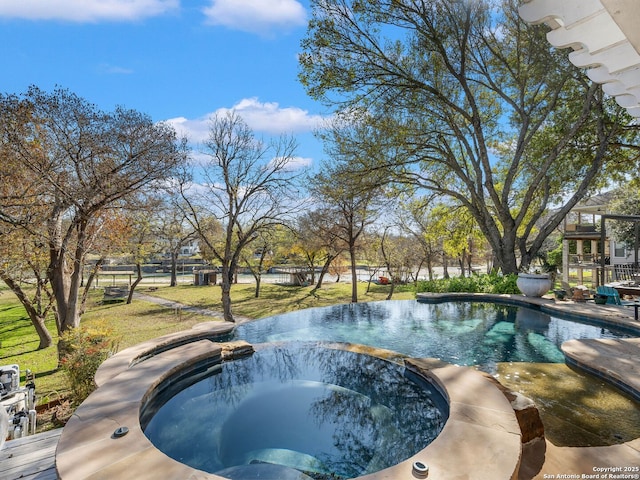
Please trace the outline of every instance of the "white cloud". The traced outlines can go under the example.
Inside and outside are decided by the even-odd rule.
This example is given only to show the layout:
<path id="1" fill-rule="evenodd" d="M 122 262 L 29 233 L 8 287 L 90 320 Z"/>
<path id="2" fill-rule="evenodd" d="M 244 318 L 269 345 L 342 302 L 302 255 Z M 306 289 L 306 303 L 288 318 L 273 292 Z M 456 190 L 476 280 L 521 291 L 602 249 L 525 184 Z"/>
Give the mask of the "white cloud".
<path id="1" fill-rule="evenodd" d="M 243 99 L 230 109 L 219 109 L 218 112 L 223 114 L 231 110 L 235 111 L 253 130 L 276 134 L 282 133 L 311 131 L 318 127 L 324 121 L 324 117 L 317 115 L 310 115 L 308 111 L 297 107 L 282 107 L 276 102 L 268 102 L 262 103 L 255 97 Z"/>
<path id="2" fill-rule="evenodd" d="M 77 22 L 94 22 L 103 20 L 112 21 L 131 21 L 163 14 L 180 6 L 180 0 L 0 0 L 0 18 L 20 18 L 34 20 L 61 20 Z"/>
<path id="3" fill-rule="evenodd" d="M 166 120 L 166 123 L 170 124 L 176 131 L 179 137 L 186 136 L 190 142 L 200 143 L 207 139 L 209 125 L 210 115 L 205 116 L 194 120 L 190 120 L 184 117 L 178 117 Z"/>
<path id="4" fill-rule="evenodd" d="M 262 132 L 274 135 L 285 133 L 310 132 L 320 127 L 327 118 L 320 115 L 312 115 L 306 110 L 296 107 L 280 107 L 277 102 L 270 102 L 264 103 L 255 98 L 241 99 L 237 104 L 230 108 L 221 108 L 212 113 L 208 114 L 196 119 L 190 119 L 179 117 L 167 120 L 176 130 L 179 135 L 186 135 L 191 142 L 202 142 L 207 138 L 210 120 L 217 114 L 223 115 L 234 110 L 247 124 L 254 132 Z"/>
<path id="5" fill-rule="evenodd" d="M 288 160 L 283 170 L 289 172 L 293 172 L 301 170 L 308 168 L 313 164 L 313 159 L 306 157 L 301 157 L 293 157 Z M 273 159 L 272 162 L 274 162 L 278 159 Z"/>
<path id="6" fill-rule="evenodd" d="M 313 163 L 313 159 L 306 157 L 295 157 L 290 161 L 289 165 L 289 169 L 292 170 L 297 170 L 311 167 Z"/>
<path id="7" fill-rule="evenodd" d="M 107 63 L 98 65 L 98 71 L 101 73 L 111 75 L 127 75 L 135 73 L 133 70 L 128 68 L 115 65 L 105 64 Z"/>
<path id="8" fill-rule="evenodd" d="M 266 33 L 276 28 L 283 29 L 306 25 L 306 11 L 299 1 L 295 0 L 210 0 L 211 6 L 202 9 L 207 18 L 207 23 L 214 25 L 222 25 L 234 29 L 256 33 Z"/>

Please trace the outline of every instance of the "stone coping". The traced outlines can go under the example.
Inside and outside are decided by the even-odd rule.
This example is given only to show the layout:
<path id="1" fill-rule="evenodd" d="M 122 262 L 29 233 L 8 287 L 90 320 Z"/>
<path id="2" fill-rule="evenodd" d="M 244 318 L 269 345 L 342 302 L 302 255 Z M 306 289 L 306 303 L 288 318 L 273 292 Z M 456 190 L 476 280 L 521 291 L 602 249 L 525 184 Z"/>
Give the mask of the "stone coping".
<path id="1" fill-rule="evenodd" d="M 561 347 L 566 359 L 566 363 L 586 371 L 604 380 L 632 396 L 635 400 L 640 402 L 640 365 L 637 361 L 640 357 L 640 337 L 631 339 L 575 339 L 564 342 Z"/>
<path id="2" fill-rule="evenodd" d="M 640 321 L 634 320 L 634 311 L 627 307 L 609 304 L 599 305 L 592 302 L 575 302 L 571 300 L 559 301 L 549 297 L 528 297 L 516 294 L 497 294 L 451 292 L 447 293 L 417 293 L 417 301 L 425 303 L 440 303 L 454 301 L 465 301 L 497 303 L 506 305 L 527 307 L 551 315 L 555 315 L 579 321 L 596 324 L 600 326 L 612 326 L 629 334 L 640 337 Z"/>
<path id="3" fill-rule="evenodd" d="M 448 301 L 470 301 L 499 303 L 509 305 L 526 307 L 552 315 L 557 314 L 563 317 L 606 325 L 614 326 L 631 334 L 640 336 L 640 321 L 635 321 L 633 309 L 617 305 L 597 305 L 592 302 L 575 302 L 571 300 L 557 301 L 549 297 L 528 297 L 518 294 L 497 294 L 450 292 L 448 293 L 417 293 L 417 301 L 427 303 L 440 303 Z"/>
<path id="4" fill-rule="evenodd" d="M 155 448 L 143 433 L 140 423 L 140 411 L 146 400 L 160 383 L 174 376 L 183 369 L 224 358 L 223 345 L 204 340 L 199 340 L 160 353 L 142 362 L 133 364 L 105 382 L 80 405 L 64 428 L 56 452 L 56 471 L 62 480 L 132 478 L 195 479 L 221 480 L 222 477 L 195 469 L 172 459 Z M 362 480 L 414 480 L 413 467 L 415 461 L 423 462 L 429 466 L 429 479 L 517 479 L 521 457 L 521 432 L 511 404 L 496 385 L 482 374 L 467 367 L 458 367 L 427 359 L 405 359 L 407 367 L 437 386 L 449 402 L 449 418 L 440 434 L 430 445 L 407 460 L 389 468 L 358 478 Z M 247 342 L 234 342 L 229 351 L 247 351 Z M 122 427 L 128 427 L 128 433 L 119 437 Z"/>
<path id="5" fill-rule="evenodd" d="M 99 366 L 94 378 L 96 385 L 100 387 L 135 364 L 144 361 L 150 357 L 171 349 L 200 340 L 219 338 L 233 331 L 235 324 L 221 321 L 212 321 L 194 325 L 191 329 L 177 332 L 143 342 L 119 352 L 109 358 Z"/>

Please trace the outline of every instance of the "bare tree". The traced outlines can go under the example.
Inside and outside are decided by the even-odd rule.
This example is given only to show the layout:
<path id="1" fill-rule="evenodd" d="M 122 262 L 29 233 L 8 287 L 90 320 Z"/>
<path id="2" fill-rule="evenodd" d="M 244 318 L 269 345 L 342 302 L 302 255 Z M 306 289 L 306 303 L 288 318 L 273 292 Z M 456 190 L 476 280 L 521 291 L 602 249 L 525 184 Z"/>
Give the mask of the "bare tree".
<path id="1" fill-rule="evenodd" d="M 219 115 L 211 120 L 208 140 L 204 144 L 204 153 L 207 159 L 197 173 L 203 181 L 198 185 L 183 183 L 181 189 L 186 204 L 185 213 L 203 245 L 221 265 L 221 285 L 223 310 L 225 321 L 233 321 L 230 292 L 233 276 L 237 269 L 243 249 L 259 237 L 260 233 L 286 222 L 300 207 L 300 203 L 294 199 L 299 195 L 295 180 L 300 176 L 294 163 L 297 144 L 292 137 L 284 136 L 267 144 L 257 140 L 251 130 L 238 114 L 231 112 L 225 115 Z M 212 234 L 211 225 L 213 219 L 222 226 L 222 235 Z"/>
<path id="2" fill-rule="evenodd" d="M 442 235 L 435 230 L 434 226 L 438 223 L 437 213 L 433 211 L 433 206 L 429 200 L 421 200 L 414 199 L 406 203 L 400 205 L 401 210 L 398 216 L 399 223 L 401 230 L 412 236 L 420 250 L 426 268 L 429 281 L 434 279 L 434 269 L 437 258 L 441 256 L 442 252 Z"/>
<path id="3" fill-rule="evenodd" d="M 396 285 L 407 282 L 416 264 L 420 264 L 420 259 L 418 254 L 419 250 L 415 248 L 415 240 L 409 237 L 390 233 L 391 227 L 386 227 L 382 236 L 380 244 L 380 252 L 387 270 L 391 278 L 391 286 L 386 300 L 390 300 L 395 290 Z"/>
<path id="4" fill-rule="evenodd" d="M 57 322 L 60 333 L 78 326 L 86 295 L 80 295 L 85 259 L 103 225 L 103 212 L 117 207 L 130 195 L 145 189 L 170 176 L 185 159 L 184 147 L 177 141 L 174 130 L 168 125 L 155 123 L 146 115 L 119 107 L 110 113 L 103 112 L 85 100 L 61 88 L 49 94 L 32 86 L 23 96 L 0 95 L 0 151 L 31 176 L 38 188 L 18 203 L 9 204 L 3 200 L 0 206 L 0 219 L 17 227 L 41 240 L 48 248 L 48 276 L 56 302 Z M 37 210 L 45 229 L 36 228 L 23 213 Z M 84 287 L 85 291 L 91 286 L 88 281 Z"/>
<path id="5" fill-rule="evenodd" d="M 197 238 L 197 233 L 188 220 L 183 209 L 174 202 L 163 202 L 158 208 L 156 215 L 157 219 L 154 230 L 159 240 L 162 242 L 165 252 L 168 252 L 170 259 L 170 286 L 173 287 L 177 286 L 177 280 L 178 260 L 182 248 L 190 242 Z"/>
<path id="6" fill-rule="evenodd" d="M 125 238 L 126 244 L 123 250 L 123 254 L 130 256 L 135 267 L 136 277 L 130 287 L 126 303 L 131 304 L 135 291 L 143 278 L 143 263 L 158 255 L 162 250 L 162 237 L 157 234 L 163 217 L 159 209 L 163 202 L 160 195 L 153 196 L 146 195 L 127 203 L 127 208 L 122 210 L 122 216 L 128 233 Z"/>
<path id="7" fill-rule="evenodd" d="M 314 290 L 320 289 L 331 264 L 345 250 L 345 245 L 340 236 L 340 228 L 336 222 L 335 211 L 325 208 L 307 212 L 298 218 L 296 230 L 300 245 L 300 247 L 304 252 L 311 269 L 315 269 L 315 261 L 317 260 L 323 264 L 316 284 Z"/>
<path id="8" fill-rule="evenodd" d="M 279 231 L 278 227 L 275 227 L 259 232 L 256 239 L 249 245 L 241 255 L 244 266 L 248 268 L 254 278 L 256 286 L 254 295 L 256 299 L 260 296 L 260 292 L 263 272 L 269 268 L 273 264 L 274 253 Z"/>

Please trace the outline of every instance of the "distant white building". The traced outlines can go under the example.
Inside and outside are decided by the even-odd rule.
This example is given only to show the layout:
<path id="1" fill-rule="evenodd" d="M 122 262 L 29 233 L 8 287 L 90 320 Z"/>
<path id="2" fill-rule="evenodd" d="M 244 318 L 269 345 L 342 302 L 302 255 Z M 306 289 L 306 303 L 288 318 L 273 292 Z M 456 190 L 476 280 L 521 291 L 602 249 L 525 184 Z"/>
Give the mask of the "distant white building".
<path id="1" fill-rule="evenodd" d="M 182 246 L 180 252 L 180 256 L 189 256 L 199 255 L 200 253 L 199 243 L 197 239 L 193 239 L 188 241 L 188 243 Z"/>

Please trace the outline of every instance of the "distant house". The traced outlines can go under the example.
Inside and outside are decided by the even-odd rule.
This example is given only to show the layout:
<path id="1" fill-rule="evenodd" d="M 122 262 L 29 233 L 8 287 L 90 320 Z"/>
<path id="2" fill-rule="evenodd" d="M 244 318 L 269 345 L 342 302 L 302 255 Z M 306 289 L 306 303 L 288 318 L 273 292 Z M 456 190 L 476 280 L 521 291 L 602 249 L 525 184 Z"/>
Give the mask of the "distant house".
<path id="1" fill-rule="evenodd" d="M 590 198 L 579 204 L 568 214 L 563 223 L 563 243 L 562 280 L 567 283 L 570 278 L 576 278 L 579 284 L 590 283 L 594 285 L 598 284 L 603 261 L 605 265 L 605 282 L 611 281 L 628 280 L 630 275 L 637 272 L 638 253 L 628 248 L 623 242 L 617 241 L 605 230 L 604 241 L 603 245 L 601 232 L 602 218 L 614 214 L 610 209 L 610 204 L 613 197 L 613 192 L 608 192 Z M 605 229 L 607 224 L 605 220 Z"/>
<path id="2" fill-rule="evenodd" d="M 192 239 L 185 244 L 181 246 L 180 255 L 189 257 L 191 256 L 198 255 L 200 252 L 199 243 L 197 239 Z"/>

